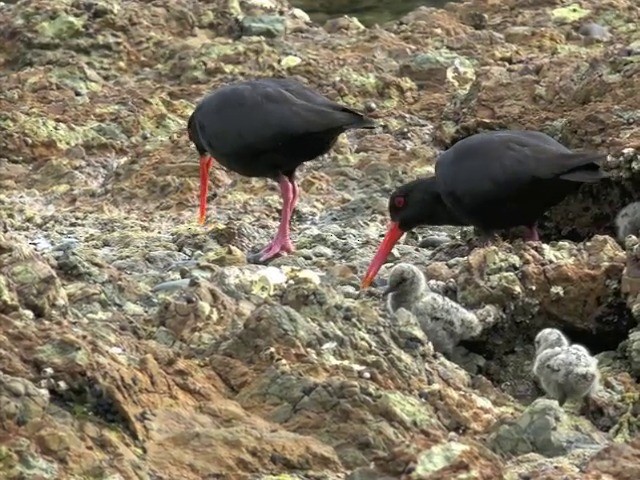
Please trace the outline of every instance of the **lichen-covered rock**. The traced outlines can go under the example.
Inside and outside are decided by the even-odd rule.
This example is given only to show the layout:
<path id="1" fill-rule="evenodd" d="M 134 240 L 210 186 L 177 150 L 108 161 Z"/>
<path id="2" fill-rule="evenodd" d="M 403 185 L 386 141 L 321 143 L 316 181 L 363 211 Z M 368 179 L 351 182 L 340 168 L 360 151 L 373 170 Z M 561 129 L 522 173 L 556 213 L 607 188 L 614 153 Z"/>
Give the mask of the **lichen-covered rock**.
<path id="1" fill-rule="evenodd" d="M 501 247 L 492 246 L 473 250 L 460 267 L 458 281 L 458 299 L 467 306 L 478 307 L 488 304 L 494 304 L 513 312 L 519 320 L 532 322 L 541 318 L 543 322 L 592 331 L 608 331 L 622 327 L 616 318 L 619 301 L 619 279 L 624 267 L 624 253 L 611 237 L 597 236 L 581 245 L 564 242 L 534 247 L 522 243 Z"/>
<path id="2" fill-rule="evenodd" d="M 25 426 L 42 417 L 50 401 L 50 396 L 47 390 L 37 388 L 34 384 L 25 379 L 13 377 L 5 374 L 0 374 L 0 416 L 5 429 L 9 429 L 11 423 L 21 427 Z"/>
<path id="3" fill-rule="evenodd" d="M 0 272 L 4 275 L 0 275 L 0 298 L 4 298 L 2 304 L 5 311 L 15 310 L 17 300 L 23 308 L 30 310 L 37 317 L 50 320 L 64 317 L 68 312 L 68 299 L 60 281 L 55 272 L 45 260 L 27 245 L 14 236 L 0 235 Z"/>
<path id="4" fill-rule="evenodd" d="M 472 62 L 468 59 L 447 50 L 437 51 L 422 53 L 416 55 L 400 66 L 399 74 L 410 78 L 422 88 L 440 90 L 443 86 L 450 85 L 459 92 L 465 93 L 471 85 L 475 79 L 475 72 Z"/>
<path id="5" fill-rule="evenodd" d="M 547 457 L 554 457 L 567 454 L 576 449 L 593 449 L 605 444 L 606 438 L 585 420 L 572 418 L 563 411 L 554 400 L 538 399 L 532 403 L 514 423 L 500 425 L 490 438 L 489 443 L 492 449 L 501 454 L 518 456 L 532 452 L 539 453 Z"/>
<path id="6" fill-rule="evenodd" d="M 477 451 L 472 447 L 458 442 L 453 441 L 443 444 L 439 444 L 420 453 L 417 458 L 415 468 L 409 478 L 422 479 L 429 478 L 438 475 L 446 476 L 446 478 L 459 479 L 467 478 L 471 475 L 477 478 L 483 478 L 487 475 L 479 470 L 481 457 Z M 463 465 L 467 465 L 466 469 L 459 469 Z"/>
<path id="7" fill-rule="evenodd" d="M 605 476 L 618 480 L 631 480 L 640 476 L 640 440 L 634 439 L 628 444 L 615 444 L 606 447 L 601 450 L 591 458 L 586 466 L 585 471 L 587 475 L 592 476 L 598 475 Z"/>

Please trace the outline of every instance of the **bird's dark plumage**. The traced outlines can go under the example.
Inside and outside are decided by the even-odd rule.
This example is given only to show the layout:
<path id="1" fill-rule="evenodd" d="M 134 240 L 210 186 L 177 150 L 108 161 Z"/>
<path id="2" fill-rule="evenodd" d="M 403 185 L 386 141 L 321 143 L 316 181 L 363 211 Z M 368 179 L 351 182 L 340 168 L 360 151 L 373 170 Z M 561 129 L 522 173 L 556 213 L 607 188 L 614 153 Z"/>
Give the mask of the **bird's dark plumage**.
<path id="1" fill-rule="evenodd" d="M 540 132 L 526 131 L 498 131 L 481 133 L 465 138 L 440 155 L 436 163 L 435 176 L 442 199 L 456 215 L 468 223 L 485 230 L 502 229 L 521 225 L 532 226 L 550 208 L 579 188 L 580 184 L 596 182 L 606 176 L 599 168 L 597 162 L 606 158 L 605 154 L 589 152 L 581 153 L 573 152 L 552 138 Z"/>
<path id="2" fill-rule="evenodd" d="M 582 183 L 594 183 L 607 176 L 598 163 L 606 158 L 606 154 L 590 152 L 573 152 L 546 134 L 532 131 L 494 131 L 476 134 L 461 140 L 440 155 L 435 166 L 435 176 L 415 180 L 399 187 L 392 194 L 389 201 L 390 227 L 375 256 L 363 281 L 363 286 L 368 286 L 394 245 L 405 232 L 419 225 L 472 225 L 486 232 L 518 226 L 526 226 L 529 231 L 528 239 L 537 240 L 536 222 L 547 210 L 578 189 Z"/>
<path id="3" fill-rule="evenodd" d="M 326 98 L 292 79 L 258 79 L 224 86 L 206 97 L 199 103 L 189 120 L 190 132 L 200 154 L 208 153 L 223 166 L 244 176 L 277 178 L 279 174 L 290 176 L 301 163 L 312 160 L 328 152 L 342 132 L 354 128 L 374 128 L 374 122 L 361 114 Z"/>
<path id="4" fill-rule="evenodd" d="M 335 143 L 339 135 L 349 129 L 362 128 L 375 128 L 375 122 L 350 108 L 334 102 L 292 79 L 266 78 L 236 83 L 222 87 L 204 98 L 196 107 L 189 119 L 187 126 L 189 137 L 196 147 L 201 157 L 200 223 L 204 223 L 208 182 L 208 171 L 214 158 L 223 166 L 243 176 L 272 178 L 279 182 L 284 205 L 280 226 L 275 239 L 257 255 L 259 261 L 268 260 L 282 251 L 292 252 L 293 246 L 289 238 L 289 222 L 298 197 L 298 189 L 294 178 L 296 169 L 303 163 L 314 159 L 328 152 Z"/>

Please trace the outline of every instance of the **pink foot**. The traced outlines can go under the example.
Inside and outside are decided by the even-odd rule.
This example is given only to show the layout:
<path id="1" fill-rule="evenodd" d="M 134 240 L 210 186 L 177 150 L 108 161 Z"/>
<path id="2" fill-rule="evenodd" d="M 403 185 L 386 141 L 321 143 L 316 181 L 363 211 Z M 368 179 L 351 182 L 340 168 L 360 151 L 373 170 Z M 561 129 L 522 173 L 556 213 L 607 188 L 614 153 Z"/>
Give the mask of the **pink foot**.
<path id="1" fill-rule="evenodd" d="M 292 253 L 295 249 L 290 239 L 290 234 L 289 223 L 298 198 L 298 186 L 283 175 L 280 175 L 278 179 L 283 200 L 283 205 L 281 219 L 276 236 L 266 247 L 256 254 L 250 255 L 247 258 L 250 263 L 264 263 L 283 253 Z"/>
<path id="2" fill-rule="evenodd" d="M 269 244 L 259 252 L 256 254 L 252 255 L 250 259 L 251 263 L 264 263 L 284 253 L 291 253 L 295 251 L 295 247 L 288 238 L 283 241 L 276 239 Z"/>

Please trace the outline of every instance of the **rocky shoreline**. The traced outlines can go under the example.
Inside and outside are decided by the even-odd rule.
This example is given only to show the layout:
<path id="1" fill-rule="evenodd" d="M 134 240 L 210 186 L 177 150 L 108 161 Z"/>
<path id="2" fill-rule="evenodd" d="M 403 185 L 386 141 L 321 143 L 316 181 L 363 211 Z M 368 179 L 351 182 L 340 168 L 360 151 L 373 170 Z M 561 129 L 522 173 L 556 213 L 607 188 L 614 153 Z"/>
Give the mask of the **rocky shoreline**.
<path id="1" fill-rule="evenodd" d="M 348 16 L 313 25 L 304 12 L 278 0 L 221 1 L 25 0 L 0 3 L 0 421 L 0 477 L 10 479 L 459 479 L 534 479 L 619 480 L 640 478 L 640 346 L 637 245 L 616 240 L 614 216 L 636 197 L 640 182 L 640 10 L 633 0 L 562 2 L 558 0 L 476 1 L 449 4 L 443 9 L 420 8 L 393 22 L 368 28 Z M 388 193 L 403 181 L 431 173 L 436 154 L 460 138 L 484 129 L 529 128 L 547 133 L 572 148 L 592 148 L 607 152 L 610 180 L 584 189 L 552 210 L 541 226 L 542 245 L 517 240 L 471 249 L 468 228 L 423 228 L 405 238 L 379 276 L 400 260 L 420 266 L 434 288 L 470 309 L 490 305 L 500 314 L 492 327 L 468 345 L 469 361 L 461 366 L 436 355 L 416 322 L 399 322 L 386 312 L 378 289 L 360 293 L 358 284 L 385 228 Z M 383 125 L 378 131 L 345 134 L 329 155 L 300 169 L 301 198 L 291 230 L 299 250 L 266 266 L 247 265 L 246 253 L 266 242 L 278 223 L 279 193 L 269 181 L 241 179 L 214 167 L 214 199 L 205 229 L 196 224 L 198 158 L 184 131 L 194 104 L 212 88 L 241 78 L 292 75 L 333 99 L 366 111 Z M 535 333 L 552 325 L 597 354 L 603 385 L 597 408 L 587 412 L 543 398 L 531 375 Z"/>

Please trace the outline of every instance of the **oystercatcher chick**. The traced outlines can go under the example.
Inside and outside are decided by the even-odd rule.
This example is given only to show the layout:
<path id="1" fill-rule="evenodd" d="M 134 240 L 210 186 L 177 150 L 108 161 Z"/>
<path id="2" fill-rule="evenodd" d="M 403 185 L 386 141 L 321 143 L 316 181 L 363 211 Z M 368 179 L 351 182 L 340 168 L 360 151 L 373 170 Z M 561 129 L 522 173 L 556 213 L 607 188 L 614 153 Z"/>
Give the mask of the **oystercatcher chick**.
<path id="1" fill-rule="evenodd" d="M 460 341 L 474 337 L 480 334 L 482 330 L 482 325 L 476 315 L 447 297 L 429 290 L 423 274 L 415 265 L 400 263 L 391 270 L 387 287 L 383 295 L 388 295 L 387 306 L 394 313 L 401 309 L 405 309 L 415 316 L 424 332 L 436 351 L 440 352 L 449 357 Z"/>
<path id="2" fill-rule="evenodd" d="M 632 235 L 638 237 L 640 236 L 640 202 L 633 202 L 621 209 L 617 215 L 615 220 L 617 235 L 620 242 L 624 243 L 627 236 Z"/>
<path id="3" fill-rule="evenodd" d="M 597 359 L 591 355 L 585 347 L 576 344 L 570 345 L 568 340 L 558 329 L 547 328 L 540 331 L 535 338 L 536 355 L 533 368 L 533 373 L 538 379 L 541 386 L 549 397 L 557 400 L 561 407 L 568 400 L 581 400 L 586 397 L 590 397 L 595 392 L 599 385 L 599 375 Z"/>
<path id="4" fill-rule="evenodd" d="M 273 240 L 257 254 L 249 257 L 252 262 L 263 263 L 284 252 L 289 253 L 295 249 L 290 237 L 290 220 L 298 199 L 298 188 L 295 178 L 296 169 L 303 163 L 314 159 L 328 152 L 335 143 L 339 135 L 350 129 L 375 128 L 376 123 L 362 114 L 328 99 L 293 79 L 267 78 L 236 83 L 221 87 L 201 100 L 188 120 L 188 133 L 200 156 L 200 198 L 199 223 L 205 223 L 210 168 L 214 159 L 224 167 L 246 177 L 261 177 L 270 178 L 278 182 L 283 202 L 279 227 Z"/>

